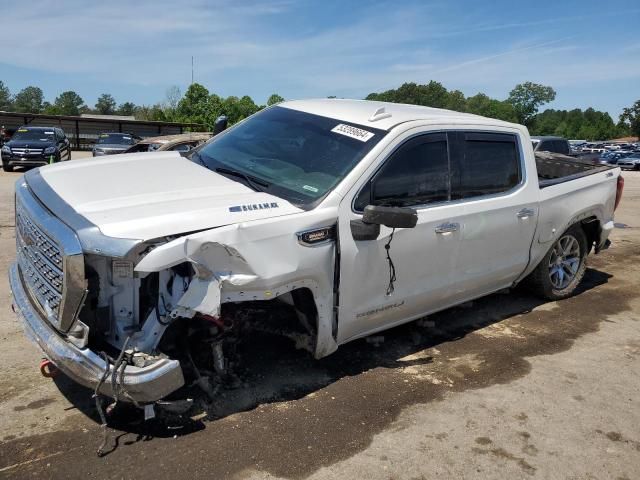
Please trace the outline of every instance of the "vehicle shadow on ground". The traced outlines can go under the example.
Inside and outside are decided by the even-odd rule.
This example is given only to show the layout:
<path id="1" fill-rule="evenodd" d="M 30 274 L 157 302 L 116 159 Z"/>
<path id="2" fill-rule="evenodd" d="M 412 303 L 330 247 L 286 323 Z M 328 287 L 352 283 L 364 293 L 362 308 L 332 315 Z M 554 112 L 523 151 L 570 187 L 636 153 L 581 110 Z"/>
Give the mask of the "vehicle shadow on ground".
<path id="1" fill-rule="evenodd" d="M 145 422 L 141 411 L 131 407 L 118 408 L 108 419 L 110 427 L 122 432 L 115 438 L 114 450 L 119 446 L 124 435 L 134 434 L 133 440 L 130 436 L 121 444 L 126 445 L 159 437 L 163 438 L 186 435 L 206 428 L 206 423 L 243 411 L 251 410 L 264 404 L 297 400 L 321 389 L 345 377 L 354 376 L 373 369 L 396 369 L 430 364 L 434 359 L 428 354 L 405 358 L 427 349 L 458 341 L 473 332 L 512 317 L 525 314 L 548 302 L 530 294 L 525 288 L 519 287 L 508 293 L 497 293 L 430 316 L 426 319 L 411 322 L 376 335 L 374 341 L 363 339 L 341 346 L 336 353 L 322 360 L 314 360 L 307 352 L 294 349 L 290 339 L 267 334 L 255 334 L 238 345 L 240 365 L 235 371 L 242 383 L 238 388 L 221 389 L 214 404 L 208 403 L 204 394 L 195 387 L 184 389 L 183 394 L 194 399 L 194 404 L 201 409 L 196 419 L 187 416 L 160 414 L 156 419 Z M 90 390 L 80 386 L 62 375 L 55 378 L 55 382 L 62 393 L 75 407 L 99 424 L 100 422 Z M 612 275 L 589 267 L 577 295 L 607 283 Z"/>

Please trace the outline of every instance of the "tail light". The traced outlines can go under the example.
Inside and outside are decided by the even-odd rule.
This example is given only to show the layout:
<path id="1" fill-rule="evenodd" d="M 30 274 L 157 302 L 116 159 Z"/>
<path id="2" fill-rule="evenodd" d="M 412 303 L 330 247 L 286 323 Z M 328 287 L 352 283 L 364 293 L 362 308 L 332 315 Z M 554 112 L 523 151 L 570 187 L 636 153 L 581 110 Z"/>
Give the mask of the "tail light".
<path id="1" fill-rule="evenodd" d="M 622 197 L 624 186 L 624 179 L 621 175 L 617 178 L 616 199 L 615 197 L 614 212 L 616 208 L 617 209 Z"/>

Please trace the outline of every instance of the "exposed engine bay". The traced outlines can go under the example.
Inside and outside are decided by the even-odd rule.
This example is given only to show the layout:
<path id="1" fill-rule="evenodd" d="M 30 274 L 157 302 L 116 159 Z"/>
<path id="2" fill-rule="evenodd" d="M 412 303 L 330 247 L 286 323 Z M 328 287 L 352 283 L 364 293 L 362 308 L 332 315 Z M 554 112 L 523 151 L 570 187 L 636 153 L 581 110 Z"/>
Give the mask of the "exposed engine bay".
<path id="1" fill-rule="evenodd" d="M 316 332 L 314 326 L 317 313 L 311 292 L 307 289 L 298 289 L 287 292 L 271 300 L 252 300 L 220 303 L 221 284 L 214 278 L 204 280 L 192 263 L 185 262 L 161 271 L 142 274 L 135 272 L 133 262 L 96 255 L 85 255 L 85 265 L 88 282 L 88 294 L 79 319 L 89 328 L 88 347 L 97 352 L 104 352 L 116 367 L 124 369 L 126 364 L 142 367 L 162 358 L 177 359 L 181 365 L 186 387 L 196 386 L 205 393 L 210 401 L 214 401 L 217 392 L 223 385 L 232 388 L 241 384 L 233 370 L 236 364 L 235 353 L 238 343 L 254 332 L 275 334 L 290 338 L 295 348 L 314 352 Z M 130 401 L 125 390 L 119 398 L 117 390 L 114 399 Z M 206 302 L 195 299 L 204 287 Z M 170 398 L 180 399 L 182 393 L 178 390 Z"/>

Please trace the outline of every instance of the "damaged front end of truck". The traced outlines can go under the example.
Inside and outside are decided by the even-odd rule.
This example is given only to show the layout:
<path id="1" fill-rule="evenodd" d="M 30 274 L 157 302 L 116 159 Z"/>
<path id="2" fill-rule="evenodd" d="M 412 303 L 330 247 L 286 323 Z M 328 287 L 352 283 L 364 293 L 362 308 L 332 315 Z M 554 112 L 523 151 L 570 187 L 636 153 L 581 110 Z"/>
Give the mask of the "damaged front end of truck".
<path id="1" fill-rule="evenodd" d="M 254 331 L 271 332 L 291 337 L 292 347 L 308 349 L 318 359 L 336 350 L 334 308 L 336 246 L 334 216 L 321 210 L 310 215 L 293 215 L 229 224 L 210 229 L 147 240 L 108 238 L 62 202 L 35 172 L 16 185 L 16 222 L 17 260 L 9 272 L 15 310 L 22 319 L 26 331 L 52 363 L 72 379 L 100 394 L 141 407 L 182 400 L 184 387 L 198 386 L 213 403 L 221 386 L 237 384 L 234 353 L 237 343 Z"/>

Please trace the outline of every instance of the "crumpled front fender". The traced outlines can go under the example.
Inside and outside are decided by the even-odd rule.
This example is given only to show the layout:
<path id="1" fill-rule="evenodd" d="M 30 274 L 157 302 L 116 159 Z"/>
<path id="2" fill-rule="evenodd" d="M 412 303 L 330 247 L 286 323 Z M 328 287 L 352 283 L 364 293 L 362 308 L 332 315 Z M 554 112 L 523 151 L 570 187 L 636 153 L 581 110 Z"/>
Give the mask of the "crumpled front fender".
<path id="1" fill-rule="evenodd" d="M 185 262 L 190 262 L 196 273 L 174 311 L 175 316 L 191 317 L 198 312 L 215 316 L 219 314 L 221 303 L 257 300 L 270 300 L 295 289 L 308 288 L 312 292 L 318 313 L 316 357 L 328 355 L 337 348 L 333 334 L 335 330 L 333 323 L 333 289 L 335 258 L 335 243 L 331 242 L 312 247 L 299 244 L 296 232 L 329 226 L 335 223 L 335 211 L 319 210 L 301 214 L 230 225 L 178 238 L 151 251 L 136 265 L 135 270 L 141 274 L 164 270 Z"/>

